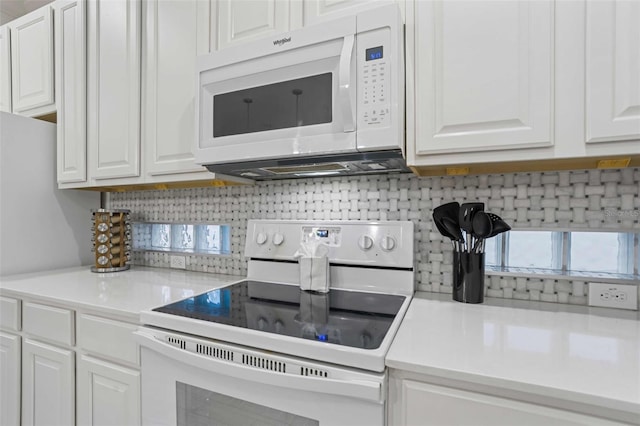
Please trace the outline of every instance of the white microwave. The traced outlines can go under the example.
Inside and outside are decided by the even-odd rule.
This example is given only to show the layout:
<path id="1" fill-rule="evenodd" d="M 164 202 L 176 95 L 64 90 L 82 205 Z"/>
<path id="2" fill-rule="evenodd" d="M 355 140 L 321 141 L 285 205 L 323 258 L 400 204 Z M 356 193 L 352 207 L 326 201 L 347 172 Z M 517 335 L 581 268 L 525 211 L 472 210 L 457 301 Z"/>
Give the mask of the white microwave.
<path id="1" fill-rule="evenodd" d="M 325 22 L 273 37 L 222 50 L 198 58 L 197 123 L 198 140 L 195 155 L 196 162 L 215 172 L 259 180 L 345 174 L 379 173 L 383 171 L 408 171 L 404 158 L 404 33 L 400 12 L 397 4 L 390 4 L 356 14 Z"/>

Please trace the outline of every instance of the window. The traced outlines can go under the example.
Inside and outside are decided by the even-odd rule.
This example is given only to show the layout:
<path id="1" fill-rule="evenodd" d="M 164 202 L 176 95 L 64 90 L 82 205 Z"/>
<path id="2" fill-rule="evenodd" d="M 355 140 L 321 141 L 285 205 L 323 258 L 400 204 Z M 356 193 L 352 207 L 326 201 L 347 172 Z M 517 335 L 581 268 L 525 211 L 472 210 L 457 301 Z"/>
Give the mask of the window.
<path id="1" fill-rule="evenodd" d="M 529 272 L 537 274 L 569 275 L 600 276 L 609 274 L 613 278 L 622 278 L 637 279 L 640 260 L 640 256 L 636 256 L 640 234 L 615 232 L 549 231 L 512 231 L 495 238 L 488 240 L 485 247 L 485 264 L 488 271 L 502 271 Z"/>
<path id="2" fill-rule="evenodd" d="M 211 255 L 230 254 L 230 226 L 217 224 L 153 223 L 139 222 L 133 224 L 133 251 L 155 251 Z"/>

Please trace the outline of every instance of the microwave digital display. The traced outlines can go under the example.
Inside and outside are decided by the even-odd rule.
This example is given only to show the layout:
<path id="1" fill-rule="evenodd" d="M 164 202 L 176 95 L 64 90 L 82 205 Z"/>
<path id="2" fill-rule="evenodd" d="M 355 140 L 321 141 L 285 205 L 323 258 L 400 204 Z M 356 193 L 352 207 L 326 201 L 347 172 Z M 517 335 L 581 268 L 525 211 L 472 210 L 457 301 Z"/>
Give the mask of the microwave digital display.
<path id="1" fill-rule="evenodd" d="M 366 61 L 381 59 L 383 58 L 383 46 L 377 46 L 379 47 L 375 47 L 367 49 L 366 50 Z"/>

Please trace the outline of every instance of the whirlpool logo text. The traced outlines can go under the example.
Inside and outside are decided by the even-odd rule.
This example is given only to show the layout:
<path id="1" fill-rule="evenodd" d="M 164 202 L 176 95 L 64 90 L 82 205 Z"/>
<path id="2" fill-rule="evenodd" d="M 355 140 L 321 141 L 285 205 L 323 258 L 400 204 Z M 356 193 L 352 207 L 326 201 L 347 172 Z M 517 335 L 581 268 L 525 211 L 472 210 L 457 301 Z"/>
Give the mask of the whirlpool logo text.
<path id="1" fill-rule="evenodd" d="M 291 37 L 286 37 L 288 38 L 283 38 L 278 40 L 274 40 L 273 43 L 275 45 L 281 46 L 291 41 Z"/>

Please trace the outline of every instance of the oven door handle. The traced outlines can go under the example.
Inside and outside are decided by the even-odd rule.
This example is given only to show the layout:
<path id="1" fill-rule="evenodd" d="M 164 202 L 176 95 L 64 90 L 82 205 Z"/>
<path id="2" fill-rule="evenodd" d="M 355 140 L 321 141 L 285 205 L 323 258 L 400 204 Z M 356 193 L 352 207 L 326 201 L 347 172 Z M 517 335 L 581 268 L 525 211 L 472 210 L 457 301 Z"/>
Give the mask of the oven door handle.
<path id="1" fill-rule="evenodd" d="M 351 132 L 355 131 L 355 127 L 353 114 L 352 91 L 353 87 L 351 83 L 352 77 L 352 60 L 355 37 L 354 35 L 348 35 L 344 37 L 344 42 L 340 56 L 339 69 L 339 92 L 340 104 L 342 115 L 344 132 Z"/>
<path id="2" fill-rule="evenodd" d="M 235 362 L 205 356 L 171 345 L 160 340 L 140 329 L 133 334 L 140 345 L 172 359 L 182 364 L 189 365 L 204 370 L 252 382 L 258 382 L 290 389 L 324 393 L 380 402 L 382 402 L 382 383 L 373 381 L 359 380 L 339 380 L 295 375 L 264 370 L 240 364 Z"/>

